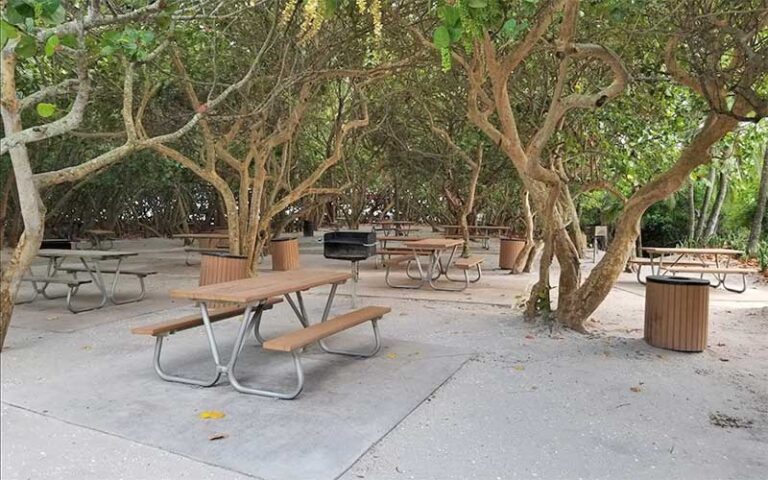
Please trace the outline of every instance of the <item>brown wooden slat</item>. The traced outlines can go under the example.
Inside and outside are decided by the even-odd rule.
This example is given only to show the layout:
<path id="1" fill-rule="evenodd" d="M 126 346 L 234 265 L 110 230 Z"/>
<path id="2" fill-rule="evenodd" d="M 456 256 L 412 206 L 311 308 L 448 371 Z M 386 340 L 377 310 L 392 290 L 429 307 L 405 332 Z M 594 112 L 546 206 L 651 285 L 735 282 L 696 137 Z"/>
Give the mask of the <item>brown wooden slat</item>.
<path id="1" fill-rule="evenodd" d="M 484 262 L 486 258 L 479 256 L 472 256 L 467 258 L 460 258 L 455 261 L 454 264 L 455 267 L 461 269 L 467 269 L 472 268 Z"/>
<path id="2" fill-rule="evenodd" d="M 263 345 L 263 349 L 268 350 L 290 352 L 298 349 L 337 333 L 365 322 L 379 318 L 392 310 L 388 307 L 378 306 L 368 306 L 363 308 L 335 317 L 324 322 L 300 329 L 273 339 L 266 341 Z"/>
<path id="3" fill-rule="evenodd" d="M 650 344 L 657 347 L 681 351 L 703 351 L 706 347 L 708 329 L 709 285 L 675 285 L 653 282 L 648 282 L 646 289 L 644 336 L 645 340 Z"/>
<path id="4" fill-rule="evenodd" d="M 705 267 L 679 266 L 670 266 L 665 268 L 665 270 L 681 273 L 712 273 L 735 274 L 742 274 L 759 273 L 759 270 L 755 268 L 720 268 L 710 267 L 712 268 Z"/>
<path id="5" fill-rule="evenodd" d="M 295 270 L 286 272 L 260 272 L 258 277 L 186 289 L 172 289 L 169 294 L 173 298 L 187 299 L 200 302 L 225 302 L 245 304 L 257 302 L 268 298 L 310 289 L 318 286 L 343 283 L 352 277 L 352 273 L 317 270 Z"/>
<path id="6" fill-rule="evenodd" d="M 300 268 L 300 263 L 298 239 L 289 239 L 285 240 L 279 240 L 270 242 L 270 252 L 272 259 L 272 269 L 276 271 L 283 271 L 296 270 Z"/>
<path id="7" fill-rule="evenodd" d="M 133 334 L 155 336 L 172 333 L 204 325 L 201 314 L 192 314 L 180 318 L 156 324 L 136 327 L 131 330 Z M 242 315 L 245 310 L 244 306 L 222 308 L 209 311 L 209 318 L 211 322 L 216 322 L 225 319 Z M 270 308 L 275 304 L 282 302 L 282 298 L 270 298 L 266 308 Z"/>

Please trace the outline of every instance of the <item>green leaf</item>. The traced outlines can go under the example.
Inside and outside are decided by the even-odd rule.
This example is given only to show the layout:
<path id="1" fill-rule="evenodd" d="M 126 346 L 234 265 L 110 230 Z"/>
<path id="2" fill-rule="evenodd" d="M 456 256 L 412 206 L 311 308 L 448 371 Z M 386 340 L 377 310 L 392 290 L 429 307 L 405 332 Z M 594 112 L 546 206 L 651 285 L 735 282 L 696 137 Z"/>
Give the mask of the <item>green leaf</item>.
<path id="1" fill-rule="evenodd" d="M 9 39 L 13 39 L 19 37 L 19 32 L 13 25 L 3 20 L 0 23 L 0 48 L 4 47 L 6 43 Z"/>
<path id="2" fill-rule="evenodd" d="M 68 34 L 61 37 L 60 38 L 60 44 L 67 47 L 72 48 L 76 48 L 77 46 L 77 39 L 75 35 L 73 34 Z"/>
<path id="3" fill-rule="evenodd" d="M 448 48 L 451 43 L 451 36 L 449 31 L 447 27 L 441 24 L 435 31 L 433 35 L 433 42 L 437 48 Z"/>
<path id="4" fill-rule="evenodd" d="M 438 17 L 443 21 L 446 26 L 450 27 L 454 27 L 458 26 L 461 18 L 459 8 L 448 5 L 443 5 L 438 11 Z"/>
<path id="5" fill-rule="evenodd" d="M 53 56 L 56 52 L 56 48 L 60 45 L 60 38 L 56 35 L 51 35 L 47 40 L 44 47 L 45 55 L 49 57 Z"/>
<path id="6" fill-rule="evenodd" d="M 53 24 L 57 25 L 63 23 L 66 19 L 66 12 L 63 7 L 59 6 L 54 12 L 47 16 L 48 21 Z"/>
<path id="7" fill-rule="evenodd" d="M 324 16 L 327 17 L 332 16 L 336 11 L 338 7 L 338 0 L 325 0 L 324 3 Z"/>
<path id="8" fill-rule="evenodd" d="M 485 8 L 487 5 L 487 0 L 469 0 L 468 4 L 470 8 L 479 9 Z"/>
<path id="9" fill-rule="evenodd" d="M 34 56 L 36 52 L 37 45 L 34 39 L 28 35 L 22 35 L 19 42 L 16 46 L 15 51 L 18 56 L 22 58 L 28 58 Z"/>
<path id="10" fill-rule="evenodd" d="M 463 33 L 463 28 L 461 27 L 450 27 L 449 30 L 451 43 L 455 43 L 459 41 Z"/>
<path id="11" fill-rule="evenodd" d="M 510 18 L 504 23 L 502 27 L 502 31 L 504 35 L 510 38 L 514 38 L 517 34 L 517 29 L 518 27 L 517 22 L 514 18 Z"/>
<path id="12" fill-rule="evenodd" d="M 57 110 L 56 105 L 48 103 L 40 103 L 36 105 L 36 110 L 39 116 L 43 118 L 48 118 L 55 114 L 56 110 Z"/>

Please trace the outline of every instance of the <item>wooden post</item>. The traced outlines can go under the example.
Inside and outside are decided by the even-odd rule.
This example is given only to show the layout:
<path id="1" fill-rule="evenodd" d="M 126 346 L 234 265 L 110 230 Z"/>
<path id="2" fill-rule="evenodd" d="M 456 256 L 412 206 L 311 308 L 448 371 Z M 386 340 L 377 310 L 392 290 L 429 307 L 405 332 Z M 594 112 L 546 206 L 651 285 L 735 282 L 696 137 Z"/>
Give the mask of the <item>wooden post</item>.
<path id="1" fill-rule="evenodd" d="M 286 271 L 300 268 L 298 241 L 296 238 L 277 238 L 270 241 L 270 251 L 272 258 L 272 269 L 276 271 Z"/>
<path id="2" fill-rule="evenodd" d="M 705 280 L 680 277 L 647 276 L 644 338 L 651 346 L 672 350 L 694 352 L 706 350 L 708 331 L 709 281 Z"/>

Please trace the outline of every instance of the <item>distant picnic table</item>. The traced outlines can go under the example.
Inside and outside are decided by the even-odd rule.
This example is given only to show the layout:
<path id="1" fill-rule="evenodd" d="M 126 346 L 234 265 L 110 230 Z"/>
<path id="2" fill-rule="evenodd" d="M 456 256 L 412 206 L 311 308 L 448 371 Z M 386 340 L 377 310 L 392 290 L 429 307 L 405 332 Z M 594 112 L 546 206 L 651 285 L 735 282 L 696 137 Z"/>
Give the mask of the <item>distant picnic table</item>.
<path id="1" fill-rule="evenodd" d="M 396 236 L 409 236 L 413 222 L 401 220 L 374 220 L 372 223 L 372 231 L 381 231 L 386 235 L 394 234 Z"/>
<path id="2" fill-rule="evenodd" d="M 36 275 L 30 271 L 22 280 L 32 283 L 35 293 L 31 299 L 17 303 L 28 303 L 32 301 L 40 294 L 49 299 L 62 297 L 48 294 L 47 289 L 52 284 L 66 285 L 68 289 L 66 297 L 67 306 L 70 311 L 77 313 L 101 308 L 109 301 L 116 305 L 139 301 L 144 297 L 146 291 L 144 281 L 145 277 L 157 273 L 153 271 L 134 269 L 122 269 L 121 264 L 124 259 L 138 255 L 137 252 L 90 250 L 48 249 L 39 250 L 38 256 L 48 259 L 48 265 L 45 275 Z M 89 283 L 95 284 L 101 293 L 101 299 L 99 303 L 93 306 L 78 308 L 73 305 L 73 299 L 81 286 Z M 118 299 L 114 293 L 121 275 L 135 276 L 140 281 L 140 292 L 137 296 L 126 299 Z M 115 275 L 108 290 L 107 283 L 104 277 L 105 273 Z M 64 261 L 70 259 L 79 260 L 80 265 L 63 265 Z M 105 266 L 101 262 L 116 261 L 115 266 Z M 77 273 L 86 273 L 89 279 L 78 278 Z"/>
<path id="3" fill-rule="evenodd" d="M 640 283 L 645 283 L 640 276 L 640 271 L 643 265 L 649 266 L 652 274 L 657 275 L 670 273 L 674 276 L 680 273 L 699 274 L 702 279 L 705 274 L 713 275 L 714 279 L 713 289 L 721 286 L 730 292 L 743 293 L 746 289 L 746 275 L 750 273 L 756 273 L 757 269 L 734 267 L 730 266 L 732 259 L 745 255 L 742 250 L 723 248 L 656 247 L 655 247 L 646 247 L 642 250 L 648 254 L 648 259 L 638 258 L 631 259 L 629 263 L 637 266 L 637 278 Z M 725 282 L 728 275 L 742 275 L 742 288 L 730 288 Z M 693 260 L 687 260 L 686 257 L 693 257 Z"/>
<path id="4" fill-rule="evenodd" d="M 511 228 L 507 226 L 477 225 L 468 225 L 469 239 L 475 241 L 480 241 L 483 248 L 489 249 L 489 241 L 491 237 L 500 237 L 510 232 Z M 443 229 L 446 238 L 462 238 L 462 225 L 439 225 L 438 227 Z"/>
<path id="5" fill-rule="evenodd" d="M 464 240 L 460 239 L 438 238 L 425 238 L 406 242 L 404 246 L 411 251 L 407 254 L 391 257 L 384 262 L 386 268 L 385 281 L 392 288 L 418 289 L 428 285 L 434 290 L 453 291 L 461 291 L 467 288 L 469 284 L 479 281 L 482 274 L 481 265 L 484 261 L 484 257 L 476 256 L 465 258 L 454 259 L 459 248 L 464 245 Z M 404 284 L 391 282 L 390 277 L 392 267 L 403 264 L 406 266 L 405 272 L 407 277 L 418 282 Z M 435 283 L 442 277 L 451 282 L 459 282 L 463 284 L 459 287 L 449 287 Z M 454 279 L 449 276 L 450 267 L 463 271 L 463 279 Z M 468 274 L 470 269 L 476 269 L 477 273 L 476 278 L 470 280 Z M 424 256 L 428 257 L 426 272 L 419 258 Z M 410 269 L 413 264 L 417 266 L 418 275 L 411 274 Z M 443 262 L 442 257 L 445 251 L 449 251 L 447 262 Z"/>
<path id="6" fill-rule="evenodd" d="M 227 241 L 229 238 L 228 234 L 211 232 L 212 233 L 197 233 L 175 234 L 171 238 L 178 239 L 182 239 L 184 243 L 186 255 L 185 262 L 188 266 L 193 264 L 190 261 L 190 254 L 195 252 L 200 254 L 220 252 L 227 248 Z M 196 247 L 192 246 L 196 240 L 199 245 Z"/>
<path id="7" fill-rule="evenodd" d="M 115 232 L 111 230 L 101 229 L 90 229 L 85 231 L 86 236 L 95 250 L 108 250 L 114 247 Z"/>

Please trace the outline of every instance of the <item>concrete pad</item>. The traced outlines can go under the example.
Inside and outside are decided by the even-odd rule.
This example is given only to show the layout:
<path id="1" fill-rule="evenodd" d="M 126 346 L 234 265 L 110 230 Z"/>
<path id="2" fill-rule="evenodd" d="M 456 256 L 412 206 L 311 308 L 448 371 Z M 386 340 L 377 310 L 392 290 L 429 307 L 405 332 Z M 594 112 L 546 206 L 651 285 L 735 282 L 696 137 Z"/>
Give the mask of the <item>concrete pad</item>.
<path id="1" fill-rule="evenodd" d="M 219 479 L 244 480 L 252 477 L 214 466 L 94 430 L 77 426 L 43 415 L 3 404 L 1 417 L 4 441 L 0 442 L 0 448 L 3 461 L 0 470 L 0 477 L 10 480 L 51 478 L 62 479 L 95 480 L 115 479 L 130 480 L 145 480 L 149 478 L 163 478 L 156 472 L 165 472 L 165 478 L 200 480 L 215 480 Z"/>
<path id="2" fill-rule="evenodd" d="M 388 338 L 386 320 L 382 321 L 384 347 L 377 357 L 362 360 L 309 352 L 304 363 L 307 378 L 305 390 L 297 400 L 283 401 L 239 394 L 226 384 L 206 389 L 161 381 L 151 368 L 153 339 L 146 337 L 132 338 L 124 327 L 116 334 L 112 324 L 89 329 L 89 334 L 101 328 L 97 343 L 83 345 L 87 340 L 84 333 L 36 339 L 50 346 L 45 362 L 18 363 L 31 352 L 14 349 L 4 353 L 3 402 L 10 405 L 208 463 L 264 479 L 313 479 L 336 478 L 373 444 L 411 412 L 469 358 L 454 349 Z M 243 382 L 265 386 L 289 388 L 295 382 L 290 355 L 262 351 L 250 340 L 237 366 Z M 187 373 L 204 376 L 212 371 L 203 332 L 199 329 L 172 336 L 167 346 L 169 371 L 185 368 Z M 283 304 L 274 312 L 266 313 L 263 332 L 266 338 L 299 325 Z M 217 323 L 216 332 L 223 354 L 227 358 L 238 325 L 236 321 Z M 370 341 L 367 329 L 362 327 L 333 341 L 350 349 Z M 220 420 L 203 420 L 197 417 L 204 410 L 222 410 L 227 416 Z M 320 297 L 309 299 L 310 315 L 320 315 Z M 170 311 L 152 317 L 153 322 L 171 315 L 176 316 L 181 311 Z M 210 435 L 226 434 L 223 440 L 209 441 Z M 36 372 L 31 379 L 19 370 Z M 141 319 L 129 321 L 130 325 L 142 323 Z"/>

